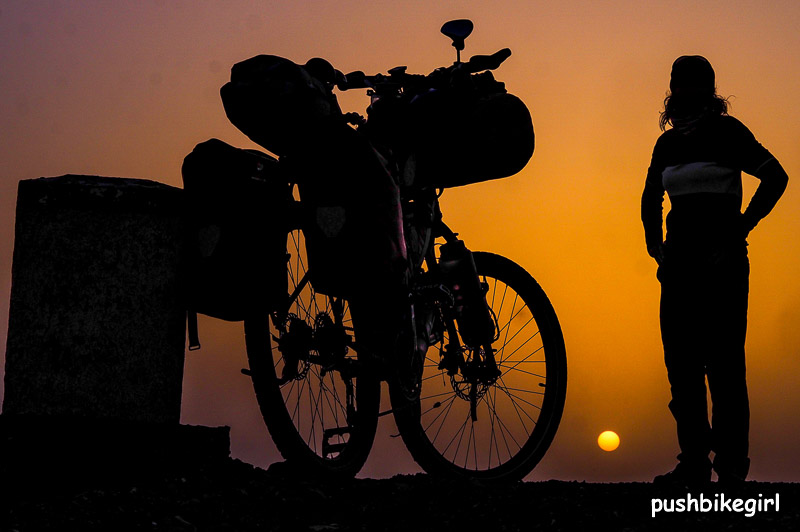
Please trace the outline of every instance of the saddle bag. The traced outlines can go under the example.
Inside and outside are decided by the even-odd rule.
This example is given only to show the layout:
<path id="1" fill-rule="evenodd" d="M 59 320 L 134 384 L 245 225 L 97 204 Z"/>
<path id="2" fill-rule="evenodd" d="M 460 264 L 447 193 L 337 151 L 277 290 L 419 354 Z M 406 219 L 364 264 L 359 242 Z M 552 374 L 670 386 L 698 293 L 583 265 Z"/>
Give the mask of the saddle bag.
<path id="1" fill-rule="evenodd" d="M 290 185 L 279 173 L 277 160 L 261 152 L 236 148 L 216 139 L 212 139 L 197 145 L 184 160 L 182 171 L 186 201 L 188 229 L 188 310 L 230 321 L 242 321 L 249 312 L 272 310 L 287 297 L 286 240 L 289 227 L 287 217 L 292 202 Z"/>
<path id="2" fill-rule="evenodd" d="M 282 156 L 295 151 L 309 141 L 308 137 L 313 135 L 333 117 L 341 117 L 341 110 L 334 95 L 325 82 L 310 73 L 307 67 L 322 63 L 329 67 L 333 76 L 333 69 L 328 63 L 320 59 L 309 61 L 305 67 L 281 57 L 269 55 L 259 55 L 236 64 L 231 68 L 231 81 L 221 88 L 220 93 L 226 115 L 232 123 L 252 140 L 273 153 Z"/>

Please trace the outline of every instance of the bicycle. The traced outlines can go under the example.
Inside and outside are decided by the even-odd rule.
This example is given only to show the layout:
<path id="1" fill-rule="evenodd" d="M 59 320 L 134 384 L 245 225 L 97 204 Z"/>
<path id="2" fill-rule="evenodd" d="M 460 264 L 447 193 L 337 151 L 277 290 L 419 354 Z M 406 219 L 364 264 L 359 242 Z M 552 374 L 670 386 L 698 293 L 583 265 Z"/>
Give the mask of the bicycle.
<path id="1" fill-rule="evenodd" d="M 351 477 L 361 469 L 372 447 L 379 417 L 392 412 L 403 440 L 416 462 L 428 473 L 489 481 L 521 479 L 541 460 L 555 436 L 563 410 L 566 392 L 566 356 L 563 335 L 552 304 L 534 278 L 513 261 L 492 253 L 470 252 L 443 220 L 438 201 L 445 188 L 481 181 L 523 166 L 532 155 L 533 131 L 530 125 L 530 152 L 497 171 L 497 161 L 449 172 L 432 172 L 430 141 L 409 141 L 407 117 L 412 102 L 426 114 L 460 92 L 472 95 L 505 94 L 504 87 L 490 75 L 510 54 L 510 49 L 460 62 L 460 54 L 473 23 L 462 20 L 446 23 L 441 31 L 452 39 L 458 53 L 456 63 L 425 76 L 408 74 L 402 66 L 372 77 L 356 72 L 345 75 L 323 65 L 323 81 L 342 90 L 367 87 L 371 100 L 368 120 L 354 113 L 343 115 L 375 148 L 395 180 L 400 182 L 403 229 L 410 275 L 402 317 L 393 360 L 383 362 L 364 349 L 366 333 L 353 319 L 349 299 L 316 292 L 308 265 L 305 226 L 297 208 L 287 210 L 287 295 L 274 308 L 248 311 L 244 321 L 249 369 L 242 371 L 251 377 L 262 415 L 280 453 L 289 462 L 315 475 Z M 392 409 L 380 413 L 380 380 L 388 380 Z M 518 115 L 521 104 L 529 125 L 531 118 L 523 104 L 509 95 L 500 103 Z M 419 178 L 414 171 L 427 165 L 429 178 Z"/>

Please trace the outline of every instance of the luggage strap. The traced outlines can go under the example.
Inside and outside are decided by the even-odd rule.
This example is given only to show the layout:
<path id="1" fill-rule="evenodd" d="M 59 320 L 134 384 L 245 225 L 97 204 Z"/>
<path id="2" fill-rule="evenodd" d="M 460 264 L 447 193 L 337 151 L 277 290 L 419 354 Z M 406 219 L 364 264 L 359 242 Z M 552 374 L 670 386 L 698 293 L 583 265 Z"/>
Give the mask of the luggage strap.
<path id="1" fill-rule="evenodd" d="M 192 351 L 200 349 L 201 346 L 199 340 L 198 329 L 197 312 L 193 310 L 188 310 L 187 313 L 188 344 L 188 349 Z"/>

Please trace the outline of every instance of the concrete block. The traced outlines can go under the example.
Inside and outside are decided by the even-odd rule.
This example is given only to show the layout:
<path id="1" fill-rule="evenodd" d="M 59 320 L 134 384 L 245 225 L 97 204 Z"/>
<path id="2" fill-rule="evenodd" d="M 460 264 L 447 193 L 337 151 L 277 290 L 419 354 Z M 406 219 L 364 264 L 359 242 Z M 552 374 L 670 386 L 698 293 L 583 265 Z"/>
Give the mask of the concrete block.
<path id="1" fill-rule="evenodd" d="M 145 180 L 71 175 L 21 181 L 18 188 L 3 414 L 105 418 L 151 423 L 179 423 L 185 340 L 185 313 L 181 285 L 184 233 L 181 189 Z"/>

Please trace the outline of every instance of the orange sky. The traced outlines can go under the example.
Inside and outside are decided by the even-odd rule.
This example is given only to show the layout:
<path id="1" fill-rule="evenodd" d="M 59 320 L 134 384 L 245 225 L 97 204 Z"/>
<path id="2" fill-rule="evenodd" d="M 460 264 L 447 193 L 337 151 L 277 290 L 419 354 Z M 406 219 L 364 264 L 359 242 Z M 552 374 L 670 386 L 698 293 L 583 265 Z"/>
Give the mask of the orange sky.
<path id="1" fill-rule="evenodd" d="M 234 63 L 260 53 L 282 55 L 299 62 L 322 55 L 341 70 L 384 71 L 399 64 L 421 74 L 453 61 L 455 53 L 438 29 L 448 18 L 471 18 L 477 27 L 467 42 L 466 56 L 510 47 L 514 54 L 495 75 L 530 106 L 537 134 L 536 154 L 523 172 L 509 179 L 446 191 L 442 203 L 445 218 L 472 249 L 498 252 L 525 266 L 544 287 L 559 314 L 567 345 L 569 381 L 565 415 L 552 448 L 529 479 L 645 480 L 672 467 L 677 449 L 658 329 L 658 290 L 654 263 L 646 256 L 639 214 L 639 199 L 653 144 L 659 133 L 657 122 L 673 58 L 686 53 L 706 55 L 715 67 L 720 94 L 733 95 L 731 113 L 741 119 L 784 165 L 791 185 L 773 214 L 758 226 L 750 238 L 751 286 L 748 343 L 748 372 L 752 411 L 752 479 L 800 481 L 800 238 L 800 198 L 793 180 L 800 178 L 800 109 L 795 100 L 800 91 L 800 5 L 795 1 L 684 1 L 446 2 L 356 1 L 258 2 L 26 2 L 13 0 L 0 6 L 0 307 L 0 341 L 5 345 L 16 188 L 20 179 L 76 173 L 147 178 L 179 186 L 181 160 L 197 143 L 214 136 L 240 147 L 254 146 L 226 120 L 218 94 Z M 232 426 L 232 455 L 264 467 L 277 457 L 263 426 L 249 382 L 238 370 L 246 364 L 240 324 L 202 319 L 203 350 L 187 354 L 182 422 Z M 416 471 L 387 415 L 364 475 L 379 476 Z M 610 454 L 597 448 L 596 436 L 606 428 L 619 432 L 623 443 Z M 361 91 L 339 98 L 347 110 L 364 110 L 367 98 Z M 745 194 L 751 194 L 757 181 L 745 175 Z"/>

